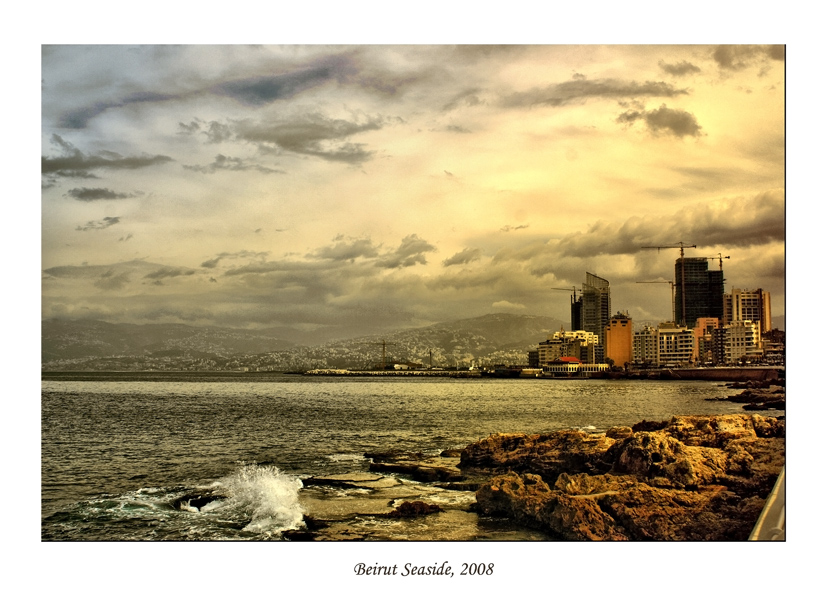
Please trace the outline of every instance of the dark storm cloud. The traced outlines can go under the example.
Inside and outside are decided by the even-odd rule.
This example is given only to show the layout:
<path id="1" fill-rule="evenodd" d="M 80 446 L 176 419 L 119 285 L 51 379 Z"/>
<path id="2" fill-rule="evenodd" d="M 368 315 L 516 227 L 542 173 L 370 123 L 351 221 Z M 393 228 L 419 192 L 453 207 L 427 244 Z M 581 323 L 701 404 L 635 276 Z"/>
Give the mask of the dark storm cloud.
<path id="1" fill-rule="evenodd" d="M 780 61 L 785 60 L 785 46 L 781 45 L 719 45 L 714 50 L 712 56 L 715 61 L 722 70 L 737 71 L 745 69 L 762 63 L 769 59 Z"/>
<path id="2" fill-rule="evenodd" d="M 378 248 L 372 244 L 371 240 L 367 238 L 346 238 L 341 235 L 335 238 L 333 245 L 320 248 L 313 254 L 307 256 L 310 258 L 314 258 L 344 261 L 353 261 L 357 258 L 361 257 L 366 258 L 376 258 L 378 255 Z"/>
<path id="3" fill-rule="evenodd" d="M 643 97 L 671 97 L 689 93 L 684 89 L 677 89 L 671 83 L 648 81 L 642 83 L 633 81 L 629 82 L 613 79 L 590 80 L 584 79 L 576 79 L 542 88 L 538 88 L 522 92 L 515 93 L 502 99 L 502 105 L 508 107 L 526 107 L 540 105 L 558 107 L 592 98 L 604 98 L 617 100 L 621 99 Z"/>
<path id="4" fill-rule="evenodd" d="M 79 149 L 56 134 L 52 135 L 51 142 L 60 147 L 63 152 L 62 156 L 54 157 L 42 156 L 42 174 L 66 177 L 90 177 L 89 171 L 99 169 L 136 169 L 161 164 L 172 161 L 171 157 L 160 155 L 123 156 L 114 152 L 101 152 L 95 155 L 86 155 Z"/>
<path id="5" fill-rule="evenodd" d="M 425 253 L 435 251 L 435 247 L 416 235 L 413 234 L 404 238 L 400 246 L 394 252 L 384 256 L 375 265 L 382 268 L 400 268 L 412 266 L 419 264 L 426 265 Z"/>
<path id="6" fill-rule="evenodd" d="M 103 101 L 68 112 L 59 117 L 58 126 L 65 128 L 76 129 L 81 129 L 86 128 L 90 120 L 109 109 L 114 108 L 120 108 L 131 104 L 140 103 L 144 103 L 163 102 L 178 98 L 176 95 L 167 94 L 145 91 L 147 92 L 136 92 L 120 100 L 114 101 Z"/>
<path id="7" fill-rule="evenodd" d="M 684 76 L 691 73 L 698 73 L 702 70 L 697 66 L 685 60 L 674 64 L 670 64 L 661 60 L 657 63 L 664 71 L 673 76 Z"/>
<path id="8" fill-rule="evenodd" d="M 171 268 L 164 268 L 147 274 L 142 278 L 151 279 L 174 278 L 180 276 L 187 276 L 194 275 L 196 271 L 191 269 Z"/>
<path id="9" fill-rule="evenodd" d="M 364 150 L 362 145 L 343 141 L 354 135 L 368 131 L 381 129 L 383 125 L 380 117 L 368 118 L 362 122 L 331 119 L 319 114 L 311 114 L 295 120 L 270 123 L 246 121 L 237 122 L 233 126 L 237 139 L 255 143 L 275 146 L 290 152 L 318 157 L 322 159 L 357 164 L 368 160 L 374 152 Z"/>
<path id="10" fill-rule="evenodd" d="M 75 231 L 80 231 L 99 230 L 106 229 L 120 222 L 120 217 L 105 217 L 100 221 L 89 221 L 86 225 L 77 227 Z"/>
<path id="11" fill-rule="evenodd" d="M 464 250 L 455 254 L 442 262 L 443 266 L 463 265 L 480 259 L 482 254 L 480 249 L 465 248 Z"/>
<path id="12" fill-rule="evenodd" d="M 211 174 L 217 171 L 255 171 L 267 174 L 283 174 L 286 172 L 256 164 L 252 164 L 243 159 L 234 157 L 229 157 L 222 154 L 218 154 L 212 163 L 206 166 L 192 165 L 183 165 L 183 168 L 206 174 Z"/>
<path id="13" fill-rule="evenodd" d="M 698 124 L 694 115 L 682 110 L 669 108 L 664 104 L 660 108 L 649 111 L 642 111 L 630 110 L 619 115 L 617 122 L 630 125 L 639 120 L 643 120 L 650 131 L 655 135 L 669 134 L 679 137 L 690 136 L 695 137 L 701 135 L 702 127 Z"/>
<path id="14" fill-rule="evenodd" d="M 116 192 L 110 189 L 102 188 L 75 188 L 67 191 L 67 196 L 80 201 L 88 202 L 102 200 L 113 200 L 133 198 L 139 195 Z"/>

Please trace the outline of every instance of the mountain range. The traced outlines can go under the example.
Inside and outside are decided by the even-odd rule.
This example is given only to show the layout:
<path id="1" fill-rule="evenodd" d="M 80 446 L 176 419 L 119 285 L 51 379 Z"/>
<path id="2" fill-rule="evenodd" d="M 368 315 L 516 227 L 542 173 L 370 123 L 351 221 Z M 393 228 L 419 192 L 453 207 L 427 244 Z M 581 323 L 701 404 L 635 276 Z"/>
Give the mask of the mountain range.
<path id="1" fill-rule="evenodd" d="M 412 364 L 454 365 L 481 362 L 512 364 L 525 363 L 528 350 L 565 325 L 564 321 L 544 316 L 518 315 L 501 313 L 435 324 L 427 327 L 395 331 L 388 334 L 332 341 L 312 346 L 302 345 L 281 337 L 277 330 L 254 330 L 196 327 L 180 324 L 116 324 L 100 321 L 51 319 L 42 321 L 42 347 L 41 360 L 43 370 L 295 370 L 320 367 L 343 368 L 371 368 L 385 361 Z"/>

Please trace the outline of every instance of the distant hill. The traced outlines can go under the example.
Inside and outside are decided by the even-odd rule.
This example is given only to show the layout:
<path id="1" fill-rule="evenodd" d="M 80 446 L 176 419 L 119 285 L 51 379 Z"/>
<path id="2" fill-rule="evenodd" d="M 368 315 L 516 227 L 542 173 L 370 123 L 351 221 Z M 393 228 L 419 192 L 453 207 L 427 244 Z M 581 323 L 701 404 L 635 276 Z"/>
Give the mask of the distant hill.
<path id="1" fill-rule="evenodd" d="M 381 363 L 383 348 L 381 343 L 386 340 L 386 362 L 429 364 L 431 350 L 433 367 L 478 364 L 524 364 L 527 358 L 527 351 L 563 325 L 561 320 L 543 316 L 503 314 L 491 314 L 475 318 L 439 323 L 423 328 L 402 330 L 380 335 L 332 341 L 318 346 L 295 346 L 264 331 L 199 328 L 177 324 L 145 325 L 115 324 L 99 321 L 46 320 L 42 322 L 42 365 L 44 370 L 239 370 L 296 370 L 321 367 L 344 368 L 371 368 Z"/>
<path id="2" fill-rule="evenodd" d="M 193 327 L 181 324 L 119 324 L 90 320 L 77 320 L 73 321 L 52 319 L 42 321 L 42 362 L 93 357 L 132 356 L 168 357 L 191 356 L 228 356 L 276 351 L 293 346 L 291 342 L 250 330 Z"/>

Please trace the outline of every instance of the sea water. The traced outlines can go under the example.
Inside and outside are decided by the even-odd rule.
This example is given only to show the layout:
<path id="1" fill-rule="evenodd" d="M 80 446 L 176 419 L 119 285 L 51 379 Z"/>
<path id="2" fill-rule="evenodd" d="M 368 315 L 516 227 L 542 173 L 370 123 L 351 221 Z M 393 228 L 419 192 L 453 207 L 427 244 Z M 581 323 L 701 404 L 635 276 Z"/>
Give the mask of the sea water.
<path id="1" fill-rule="evenodd" d="M 88 381 L 42 380 L 42 540 L 281 540 L 285 532 L 303 528 L 303 514 L 330 517 L 349 501 L 372 502 L 372 490 L 302 487 L 306 477 L 368 471 L 367 452 L 412 451 L 430 454 L 463 447 L 495 432 L 541 433 L 570 428 L 599 433 L 612 426 L 630 426 L 642 420 L 665 420 L 673 415 L 743 413 L 739 403 L 706 400 L 734 393 L 718 382 L 680 381 L 404 378 L 333 378 L 294 376 L 250 377 L 222 380 L 204 374 L 172 381 L 135 375 Z M 407 540 L 546 539 L 544 535 L 498 519 L 484 519 L 468 511 L 449 510 L 439 519 L 417 519 L 407 522 L 347 515 L 341 527 L 364 539 Z M 447 490 L 428 484 L 407 482 L 421 499 L 450 507 L 472 503 L 475 493 Z M 199 506 L 189 506 L 192 497 L 204 498 Z"/>

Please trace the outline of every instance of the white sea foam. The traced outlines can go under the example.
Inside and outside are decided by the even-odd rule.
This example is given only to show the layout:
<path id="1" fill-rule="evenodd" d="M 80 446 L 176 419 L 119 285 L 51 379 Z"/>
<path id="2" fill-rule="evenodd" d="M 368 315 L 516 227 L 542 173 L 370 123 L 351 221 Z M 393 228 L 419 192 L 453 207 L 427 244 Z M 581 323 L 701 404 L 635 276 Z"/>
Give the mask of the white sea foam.
<path id="1" fill-rule="evenodd" d="M 303 509 L 299 502 L 298 492 L 303 487 L 299 478 L 282 473 L 277 467 L 269 466 L 243 465 L 233 474 L 218 481 L 218 490 L 228 497 L 222 507 L 235 512 L 241 512 L 250 520 L 243 530 L 257 533 L 272 534 L 301 527 L 303 522 Z"/>

